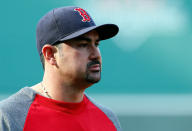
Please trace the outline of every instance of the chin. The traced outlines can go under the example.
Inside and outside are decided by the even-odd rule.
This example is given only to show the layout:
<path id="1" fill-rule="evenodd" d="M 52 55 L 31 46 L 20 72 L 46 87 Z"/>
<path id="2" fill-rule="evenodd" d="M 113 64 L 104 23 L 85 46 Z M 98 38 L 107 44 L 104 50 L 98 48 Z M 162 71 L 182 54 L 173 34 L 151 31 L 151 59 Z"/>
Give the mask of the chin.
<path id="1" fill-rule="evenodd" d="M 98 83 L 100 80 L 101 79 L 94 80 L 96 79 L 87 79 L 88 82 L 94 84 L 94 83 Z"/>
<path id="2" fill-rule="evenodd" d="M 88 76 L 86 77 L 86 81 L 88 81 L 90 83 L 95 83 L 99 82 L 101 78 L 100 75 L 98 77 Z"/>
<path id="3" fill-rule="evenodd" d="M 90 72 L 86 74 L 86 81 L 93 84 L 99 82 L 101 78 L 101 72 L 93 72 L 95 73 Z"/>

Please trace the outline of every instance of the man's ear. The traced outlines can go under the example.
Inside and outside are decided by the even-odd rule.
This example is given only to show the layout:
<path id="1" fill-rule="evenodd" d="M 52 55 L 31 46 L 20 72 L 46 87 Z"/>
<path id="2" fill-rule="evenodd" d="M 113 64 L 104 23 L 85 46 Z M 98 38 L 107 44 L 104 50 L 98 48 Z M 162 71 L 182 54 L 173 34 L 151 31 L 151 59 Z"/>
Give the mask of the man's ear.
<path id="1" fill-rule="evenodd" d="M 47 44 L 45 45 L 44 45 L 42 49 L 42 53 L 44 57 L 45 61 L 46 61 L 52 65 L 56 65 L 56 60 L 55 55 L 56 51 L 57 51 L 55 47 L 48 44 Z"/>

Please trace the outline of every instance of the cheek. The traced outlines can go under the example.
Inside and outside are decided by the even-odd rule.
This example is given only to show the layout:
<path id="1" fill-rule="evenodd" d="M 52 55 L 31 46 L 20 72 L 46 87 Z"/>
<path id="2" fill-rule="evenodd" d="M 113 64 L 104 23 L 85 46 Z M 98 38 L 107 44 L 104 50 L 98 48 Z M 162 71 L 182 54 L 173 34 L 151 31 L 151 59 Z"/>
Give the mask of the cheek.
<path id="1" fill-rule="evenodd" d="M 79 53 L 75 53 L 74 58 L 73 56 L 74 62 L 77 67 L 78 69 L 78 67 L 82 69 L 85 68 L 85 67 L 87 63 L 87 58 L 85 54 Z"/>
<path id="2" fill-rule="evenodd" d="M 71 52 L 70 54 L 66 55 L 63 61 L 66 66 L 65 66 L 67 69 L 75 72 L 80 70 L 84 71 L 86 68 L 87 63 L 86 59 L 85 54 L 84 54 L 77 52 Z"/>

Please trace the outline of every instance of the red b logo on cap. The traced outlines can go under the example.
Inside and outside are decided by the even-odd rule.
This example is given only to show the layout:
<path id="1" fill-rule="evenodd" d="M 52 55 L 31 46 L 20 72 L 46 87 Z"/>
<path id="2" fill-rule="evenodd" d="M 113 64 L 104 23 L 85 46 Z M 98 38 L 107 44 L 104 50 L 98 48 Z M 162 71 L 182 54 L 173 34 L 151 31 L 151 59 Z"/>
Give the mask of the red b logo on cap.
<path id="1" fill-rule="evenodd" d="M 74 11 L 78 11 L 80 15 L 81 15 L 83 19 L 81 20 L 84 22 L 90 22 L 90 18 L 86 11 L 84 9 L 80 8 L 75 8 Z"/>

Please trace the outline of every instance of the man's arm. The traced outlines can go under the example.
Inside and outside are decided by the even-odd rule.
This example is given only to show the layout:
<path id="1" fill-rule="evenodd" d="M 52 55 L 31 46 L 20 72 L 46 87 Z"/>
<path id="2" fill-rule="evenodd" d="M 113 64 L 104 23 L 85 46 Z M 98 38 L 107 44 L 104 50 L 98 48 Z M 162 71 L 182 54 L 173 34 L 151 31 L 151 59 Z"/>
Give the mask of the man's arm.
<path id="1" fill-rule="evenodd" d="M 10 131 L 10 128 L 8 120 L 6 117 L 6 114 L 4 117 L 4 114 L 2 110 L 0 110 L 0 131 Z"/>

